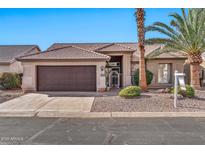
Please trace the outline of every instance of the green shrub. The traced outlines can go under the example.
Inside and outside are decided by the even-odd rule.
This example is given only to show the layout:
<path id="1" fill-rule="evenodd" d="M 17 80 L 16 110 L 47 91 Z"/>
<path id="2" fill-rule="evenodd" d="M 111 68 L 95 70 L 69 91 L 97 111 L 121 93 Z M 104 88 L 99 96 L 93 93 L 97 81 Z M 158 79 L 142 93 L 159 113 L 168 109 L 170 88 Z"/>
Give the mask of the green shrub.
<path id="1" fill-rule="evenodd" d="M 186 85 L 186 96 L 190 98 L 191 98 L 195 96 L 195 92 L 194 88 L 189 85 Z"/>
<path id="2" fill-rule="evenodd" d="M 21 80 L 19 75 L 15 73 L 3 73 L 1 77 L 1 86 L 2 84 L 3 88 L 8 89 L 16 88 L 20 88 L 21 84 Z"/>
<path id="3" fill-rule="evenodd" d="M 174 94 L 175 90 L 174 86 L 173 88 L 172 86 L 169 91 L 170 93 Z M 177 89 L 179 95 L 180 93 L 181 95 L 181 89 L 178 85 L 178 91 Z"/>
<path id="4" fill-rule="evenodd" d="M 150 85 L 152 81 L 153 77 L 153 73 L 148 70 L 146 70 L 146 73 L 147 85 Z M 139 84 L 139 69 L 137 69 L 134 74 L 134 84 L 138 86 Z"/>
<path id="5" fill-rule="evenodd" d="M 20 84 L 22 84 L 23 73 L 19 73 L 21 74 L 18 74 L 20 78 Z"/>
<path id="6" fill-rule="evenodd" d="M 124 97 L 135 97 L 140 96 L 141 92 L 141 88 L 137 86 L 129 86 L 123 89 L 119 92 L 119 96 Z"/>
<path id="7" fill-rule="evenodd" d="M 193 89 L 190 85 L 186 85 L 186 91 L 182 90 L 179 85 L 178 88 L 178 94 L 182 95 L 182 96 L 191 98 L 195 96 L 195 92 L 194 87 Z M 170 93 L 174 93 L 175 89 L 174 91 L 174 87 L 173 86 L 170 90 Z"/>

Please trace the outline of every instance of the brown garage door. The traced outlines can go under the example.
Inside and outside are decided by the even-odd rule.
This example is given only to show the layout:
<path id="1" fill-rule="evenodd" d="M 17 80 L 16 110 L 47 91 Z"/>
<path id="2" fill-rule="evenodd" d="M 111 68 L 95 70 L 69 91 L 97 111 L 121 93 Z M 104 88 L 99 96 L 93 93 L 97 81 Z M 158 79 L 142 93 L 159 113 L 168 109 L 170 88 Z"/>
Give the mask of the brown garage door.
<path id="1" fill-rule="evenodd" d="M 96 91 L 96 66 L 38 66 L 37 69 L 37 89 L 40 91 Z"/>

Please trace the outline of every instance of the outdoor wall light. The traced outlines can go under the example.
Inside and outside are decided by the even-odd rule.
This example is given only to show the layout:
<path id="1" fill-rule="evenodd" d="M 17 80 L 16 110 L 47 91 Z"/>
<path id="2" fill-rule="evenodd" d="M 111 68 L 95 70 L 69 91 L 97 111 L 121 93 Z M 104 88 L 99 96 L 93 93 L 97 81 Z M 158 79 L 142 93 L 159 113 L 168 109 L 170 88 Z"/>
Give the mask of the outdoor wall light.
<path id="1" fill-rule="evenodd" d="M 104 68 L 106 67 L 102 66 L 100 67 L 101 71 L 104 71 Z"/>

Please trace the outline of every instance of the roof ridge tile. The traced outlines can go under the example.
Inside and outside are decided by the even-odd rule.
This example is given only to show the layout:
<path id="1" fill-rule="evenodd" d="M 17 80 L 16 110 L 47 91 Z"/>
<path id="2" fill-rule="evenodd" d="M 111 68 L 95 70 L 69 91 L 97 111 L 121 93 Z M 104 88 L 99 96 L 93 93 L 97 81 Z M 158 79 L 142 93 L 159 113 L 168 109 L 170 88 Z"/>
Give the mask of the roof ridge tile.
<path id="1" fill-rule="evenodd" d="M 66 48 L 73 48 L 74 50 L 73 52 L 75 53 L 75 50 L 81 51 L 80 52 L 84 51 L 82 52 L 86 53 L 85 52 L 90 54 L 93 55 L 89 58 L 95 57 L 93 58 L 100 59 L 110 59 L 110 56 L 109 56 L 102 54 L 92 51 L 84 49 L 80 47 L 72 45 L 73 46 L 69 45 L 71 46 L 65 46 L 60 48 L 49 50 L 42 52 L 34 54 L 27 55 L 19 57 L 17 60 L 29 59 L 30 57 L 32 60 L 33 55 L 34 57 L 39 55 L 40 57 L 40 55 L 45 56 L 44 54 L 51 52 L 57 52 L 59 50 Z M 68 55 L 69 59 L 90 59 L 87 57 L 83 57 L 79 56 L 75 57 L 76 58 L 70 57 Z M 70 52 L 66 50 L 64 52 L 68 53 Z M 57 56 L 56 59 L 58 59 Z"/>
<path id="2" fill-rule="evenodd" d="M 109 58 L 111 57 L 100 53 L 94 52 L 96 51 L 88 50 L 77 46 L 73 46 L 71 47 L 77 48 L 81 50 L 95 54 L 101 56 L 108 58 Z"/>
<path id="3" fill-rule="evenodd" d="M 61 49 L 70 47 L 72 46 L 65 46 L 67 47 L 62 47 L 49 50 L 42 51 L 38 53 L 28 54 L 30 55 L 24 55 L 18 58 L 19 59 L 26 57 L 35 55 L 44 54 L 48 52 L 50 52 Z"/>
<path id="4" fill-rule="evenodd" d="M 115 43 L 109 43 L 111 44 L 106 44 L 105 46 L 94 49 L 94 51 L 97 51 L 102 49 L 113 45 Z"/>
<path id="5" fill-rule="evenodd" d="M 127 48 L 131 50 L 136 51 L 137 49 L 132 48 L 125 45 L 120 44 L 116 43 L 115 44 L 125 48 Z"/>

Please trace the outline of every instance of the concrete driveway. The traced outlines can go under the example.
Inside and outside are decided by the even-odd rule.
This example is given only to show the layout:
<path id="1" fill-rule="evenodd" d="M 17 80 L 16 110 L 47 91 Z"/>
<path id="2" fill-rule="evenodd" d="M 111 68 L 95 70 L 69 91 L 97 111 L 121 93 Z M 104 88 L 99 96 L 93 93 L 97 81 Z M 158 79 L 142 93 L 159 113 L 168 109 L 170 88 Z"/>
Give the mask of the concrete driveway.
<path id="1" fill-rule="evenodd" d="M 48 116 L 47 114 L 56 115 L 54 114 L 66 113 L 68 114 L 86 112 L 90 112 L 94 99 L 94 97 L 67 97 L 64 95 L 59 95 L 59 92 L 57 95 L 53 93 L 52 94 L 44 93 L 30 93 L 0 104 L 0 116 L 26 116 L 30 117 L 35 115 Z"/>

